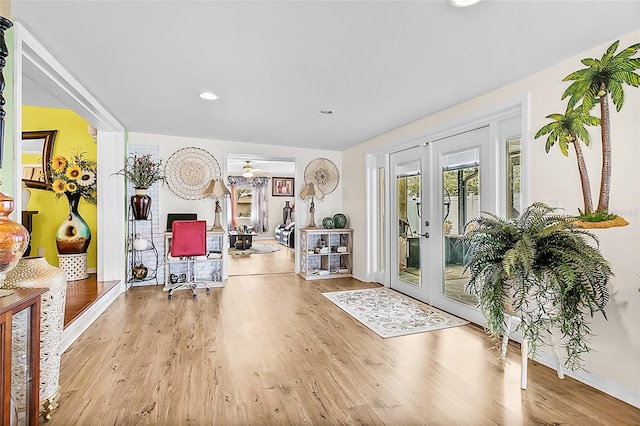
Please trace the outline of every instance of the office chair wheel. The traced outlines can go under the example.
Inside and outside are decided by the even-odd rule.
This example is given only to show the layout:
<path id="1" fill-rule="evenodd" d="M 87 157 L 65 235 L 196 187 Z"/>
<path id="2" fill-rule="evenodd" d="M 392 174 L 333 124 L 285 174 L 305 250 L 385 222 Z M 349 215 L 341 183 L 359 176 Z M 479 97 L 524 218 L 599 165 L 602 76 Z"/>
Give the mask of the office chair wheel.
<path id="1" fill-rule="evenodd" d="M 208 296 L 211 292 L 212 291 L 208 288 L 206 288 L 206 293 Z"/>
<path id="2" fill-rule="evenodd" d="M 169 293 L 168 295 L 168 299 L 171 300 L 173 299 L 173 294 Z"/>
<path id="3" fill-rule="evenodd" d="M 197 299 L 198 297 L 198 296 L 195 292 L 193 295 L 193 299 Z"/>

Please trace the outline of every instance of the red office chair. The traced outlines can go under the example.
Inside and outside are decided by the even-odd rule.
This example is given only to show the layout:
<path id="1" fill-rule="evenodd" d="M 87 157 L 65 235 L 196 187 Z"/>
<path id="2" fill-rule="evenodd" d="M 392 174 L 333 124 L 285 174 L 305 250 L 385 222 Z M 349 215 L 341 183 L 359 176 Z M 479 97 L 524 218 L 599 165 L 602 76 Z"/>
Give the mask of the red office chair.
<path id="1" fill-rule="evenodd" d="M 206 241 L 206 221 L 200 220 L 178 220 L 173 222 L 172 227 L 172 238 L 170 255 L 186 261 L 187 265 L 186 276 L 183 282 L 178 283 L 169 290 L 168 298 L 172 299 L 175 291 L 179 289 L 186 288 L 192 289 L 194 299 L 197 298 L 197 287 L 199 283 L 195 281 L 195 273 L 192 277 L 191 264 L 194 263 L 197 256 L 204 256 L 207 254 Z M 205 282 L 207 294 L 209 294 L 210 290 Z"/>

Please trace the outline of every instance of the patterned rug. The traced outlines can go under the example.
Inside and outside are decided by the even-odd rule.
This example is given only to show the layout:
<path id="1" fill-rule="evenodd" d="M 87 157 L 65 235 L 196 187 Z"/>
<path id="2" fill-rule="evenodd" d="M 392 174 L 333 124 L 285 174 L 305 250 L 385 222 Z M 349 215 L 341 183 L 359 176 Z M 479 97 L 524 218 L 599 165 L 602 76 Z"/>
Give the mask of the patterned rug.
<path id="1" fill-rule="evenodd" d="M 383 338 L 393 337 L 430 331 L 463 325 L 468 322 L 427 305 L 414 300 L 395 291 L 387 288 L 374 289 L 368 289 L 322 293 L 326 297 L 346 312 Z"/>
<path id="2" fill-rule="evenodd" d="M 271 245 L 265 245 L 253 244 L 250 249 L 244 250 L 238 250 L 234 248 L 229 248 L 228 253 L 231 255 L 241 255 L 260 254 L 271 253 L 276 252 L 281 250 L 280 246 Z"/>

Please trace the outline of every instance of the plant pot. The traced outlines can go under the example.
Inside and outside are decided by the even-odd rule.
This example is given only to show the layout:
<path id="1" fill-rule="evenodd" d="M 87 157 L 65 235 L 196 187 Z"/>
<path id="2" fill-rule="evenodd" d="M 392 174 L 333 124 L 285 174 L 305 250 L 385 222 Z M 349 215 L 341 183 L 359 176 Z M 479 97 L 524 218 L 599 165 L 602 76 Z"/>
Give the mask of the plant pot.
<path id="1" fill-rule="evenodd" d="M 152 198 L 147 195 L 147 188 L 135 188 L 135 195 L 131 197 L 131 204 L 133 212 L 133 215 L 136 220 L 147 220 L 150 210 Z"/>

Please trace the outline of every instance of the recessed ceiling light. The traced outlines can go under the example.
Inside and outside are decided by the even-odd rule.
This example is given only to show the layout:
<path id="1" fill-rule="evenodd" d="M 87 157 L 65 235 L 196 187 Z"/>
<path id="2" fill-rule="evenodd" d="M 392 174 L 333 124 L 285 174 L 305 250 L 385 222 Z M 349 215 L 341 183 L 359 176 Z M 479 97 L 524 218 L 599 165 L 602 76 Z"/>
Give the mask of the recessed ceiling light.
<path id="1" fill-rule="evenodd" d="M 450 0 L 450 4 L 453 6 L 458 7 L 468 7 L 480 2 L 482 0 Z"/>
<path id="2" fill-rule="evenodd" d="M 331 110 L 321 110 L 320 113 L 322 114 L 329 115 L 333 114 L 333 111 Z"/>
<path id="3" fill-rule="evenodd" d="M 203 92 L 199 95 L 202 99 L 209 100 L 216 100 L 220 98 L 215 94 L 216 93 L 211 92 Z"/>

